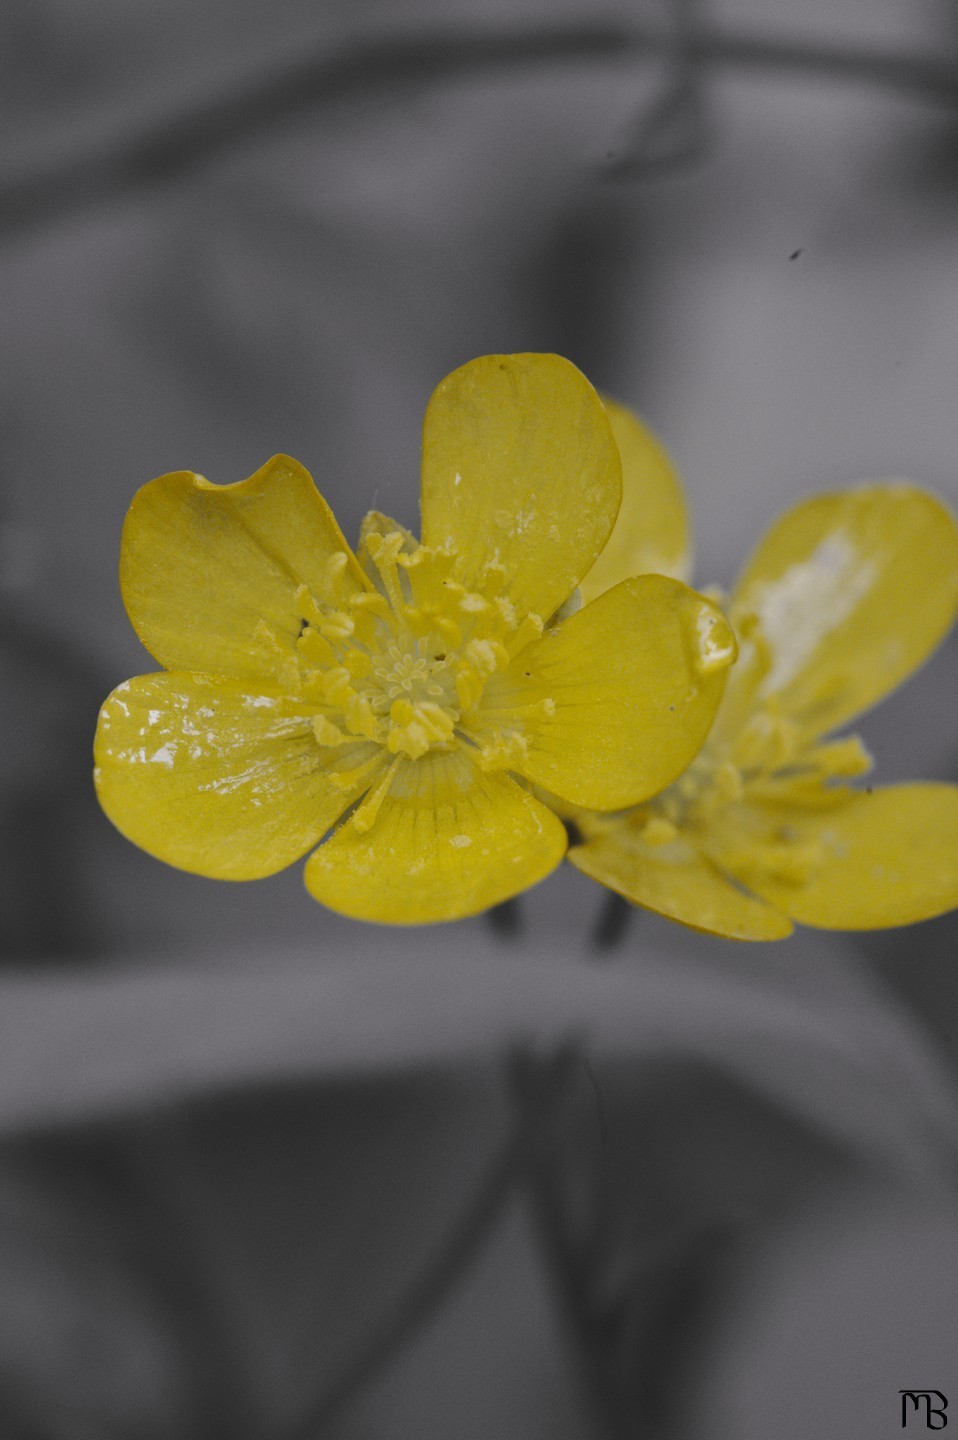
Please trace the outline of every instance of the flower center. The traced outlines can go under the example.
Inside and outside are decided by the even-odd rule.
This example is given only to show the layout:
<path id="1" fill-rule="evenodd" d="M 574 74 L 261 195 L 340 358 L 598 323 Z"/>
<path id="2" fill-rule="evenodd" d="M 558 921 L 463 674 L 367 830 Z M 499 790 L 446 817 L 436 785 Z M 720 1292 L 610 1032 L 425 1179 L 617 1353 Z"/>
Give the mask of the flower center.
<path id="1" fill-rule="evenodd" d="M 867 773 L 872 761 L 856 735 L 825 742 L 807 741 L 798 727 L 770 701 L 754 712 L 737 736 L 725 743 L 707 745 L 682 776 L 648 806 L 641 836 L 647 845 L 662 846 L 674 841 L 682 831 L 696 835 L 704 848 L 739 874 L 750 871 L 799 884 L 808 880 L 825 857 L 821 846 L 803 835 L 785 819 L 775 820 L 775 805 L 820 809 L 842 799 L 843 787 L 834 783 Z"/>
<path id="2" fill-rule="evenodd" d="M 387 652 L 373 661 L 370 691 L 374 710 L 387 711 L 394 700 L 404 697 L 414 703 L 443 701 L 448 703 L 451 697 L 448 682 L 449 672 L 444 659 L 430 658 L 412 649 L 409 637 L 403 636 L 387 646 Z"/>
<path id="3" fill-rule="evenodd" d="M 450 546 L 437 549 L 416 544 L 406 532 L 367 525 L 361 554 L 375 588 L 362 590 L 347 575 L 346 554 L 331 562 L 327 597 L 322 603 L 303 585 L 297 596 L 304 625 L 284 677 L 290 691 L 316 707 L 312 730 L 320 747 L 339 750 L 335 766 L 352 780 L 359 768 L 377 769 L 382 753 L 415 759 L 465 743 L 477 748 L 480 762 L 493 769 L 507 762 L 514 736 L 504 738 L 478 712 L 487 681 L 542 632 L 542 621 L 534 615 L 519 617 L 502 591 L 506 577 L 503 568 L 489 563 L 481 577 L 482 593 L 470 590 L 456 578 L 457 554 Z"/>

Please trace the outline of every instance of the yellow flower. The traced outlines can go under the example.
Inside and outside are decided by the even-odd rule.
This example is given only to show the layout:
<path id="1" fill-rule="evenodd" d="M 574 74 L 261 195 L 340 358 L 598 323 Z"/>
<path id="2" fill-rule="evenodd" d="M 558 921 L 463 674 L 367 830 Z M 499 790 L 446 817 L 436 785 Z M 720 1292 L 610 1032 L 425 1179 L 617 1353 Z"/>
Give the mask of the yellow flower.
<path id="1" fill-rule="evenodd" d="M 96 787 L 106 813 L 126 836 L 163 861 L 206 876 L 238 880 L 270 875 L 312 850 L 304 878 L 313 897 L 343 914 L 374 921 L 410 923 L 457 918 L 493 905 L 541 879 L 559 863 L 568 845 L 564 825 L 529 786 L 600 811 L 635 803 L 660 790 L 689 764 L 710 727 L 736 647 L 730 628 L 713 605 L 673 580 L 652 575 L 626 580 L 575 614 L 570 598 L 612 531 L 621 498 L 620 461 L 605 410 L 590 385 L 571 363 L 549 354 L 479 358 L 446 377 L 431 399 L 425 419 L 421 497 L 423 542 L 375 511 L 366 518 L 355 556 L 307 473 L 293 460 L 278 456 L 245 482 L 219 487 L 188 471 L 162 476 L 137 492 L 124 527 L 120 573 L 125 607 L 142 642 L 167 670 L 121 684 L 102 707 L 96 745 Z"/>
<path id="2" fill-rule="evenodd" d="M 911 484 L 886 483 L 815 496 L 784 514 L 760 543 L 732 592 L 727 612 L 739 638 L 740 654 L 707 743 L 682 777 L 652 801 L 619 816 L 577 815 L 584 841 L 569 856 L 576 867 L 639 904 L 693 927 L 737 939 L 775 939 L 791 933 L 793 921 L 821 928 L 866 929 L 905 924 L 944 912 L 958 904 L 958 787 L 944 784 L 903 784 L 861 789 L 844 783 L 869 771 L 871 761 L 857 737 L 825 738 L 893 689 L 926 658 L 947 631 L 958 608 L 958 527 L 944 504 Z M 681 492 L 667 456 L 643 425 L 623 407 L 607 402 L 623 461 L 624 499 L 619 521 L 604 555 L 581 589 L 592 596 L 632 567 L 685 575 L 688 546 Z"/>

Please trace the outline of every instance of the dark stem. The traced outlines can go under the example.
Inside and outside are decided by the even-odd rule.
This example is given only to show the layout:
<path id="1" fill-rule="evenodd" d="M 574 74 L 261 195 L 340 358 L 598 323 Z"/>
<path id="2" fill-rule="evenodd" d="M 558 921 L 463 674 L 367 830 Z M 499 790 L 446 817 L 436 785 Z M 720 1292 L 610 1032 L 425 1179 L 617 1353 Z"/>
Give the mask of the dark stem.
<path id="1" fill-rule="evenodd" d="M 569 1089 L 569 1082 L 581 1064 L 574 1046 L 565 1043 L 547 1060 L 529 1060 L 533 1077 L 524 1089 L 515 1128 L 433 1258 L 390 1315 L 376 1325 L 357 1354 L 332 1381 L 311 1408 L 282 1436 L 280 1440 L 317 1440 L 344 1411 L 415 1336 L 457 1282 L 495 1228 L 521 1177 L 534 1165 L 550 1139 Z"/>
<path id="2" fill-rule="evenodd" d="M 604 902 L 593 932 L 593 944 L 595 949 L 603 953 L 607 954 L 618 947 L 628 931 L 635 913 L 635 907 L 616 892 L 610 890 L 604 898 Z"/>
<path id="3" fill-rule="evenodd" d="M 523 927 L 521 903 L 518 897 L 513 897 L 485 911 L 485 918 L 494 934 L 501 938 L 514 939 L 522 932 Z"/>
<path id="4" fill-rule="evenodd" d="M 529 1195 L 539 1240 L 544 1253 L 575 1343 L 580 1362 L 581 1378 L 594 1410 L 609 1440 L 636 1440 L 636 1419 L 609 1372 L 606 1338 L 590 1322 L 590 1307 L 588 1301 L 588 1257 L 576 1243 L 562 1199 L 564 1188 L 561 1162 L 554 1149 L 540 1151 L 529 1173 Z M 524 1057 L 514 1066 L 514 1083 L 521 1103 L 536 1082 L 535 1065 Z M 588 1060 L 580 1056 L 579 1067 L 591 1071 Z"/>
<path id="5" fill-rule="evenodd" d="M 640 180 L 653 173 L 702 159 L 708 147 L 704 76 L 706 72 L 705 58 L 697 51 L 696 40 L 703 32 L 702 9 L 704 0 L 671 0 L 672 23 L 670 40 L 662 55 L 667 79 L 664 90 L 654 102 L 642 110 L 624 144 L 611 153 L 607 171 L 610 178 L 631 181 Z"/>

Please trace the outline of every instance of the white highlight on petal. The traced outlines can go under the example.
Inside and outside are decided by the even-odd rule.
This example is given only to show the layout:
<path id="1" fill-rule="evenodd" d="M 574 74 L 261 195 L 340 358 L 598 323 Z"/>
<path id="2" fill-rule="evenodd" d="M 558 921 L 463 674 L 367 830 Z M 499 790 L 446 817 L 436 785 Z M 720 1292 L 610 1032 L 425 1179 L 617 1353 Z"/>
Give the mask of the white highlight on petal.
<path id="1" fill-rule="evenodd" d="M 878 569 L 875 560 L 863 556 L 847 535 L 838 532 L 825 538 L 807 560 L 792 565 L 775 581 L 757 583 L 749 600 L 771 645 L 772 663 L 759 691 L 762 698 L 780 691 L 805 667 L 826 636 L 840 625 L 855 608 L 874 582 Z"/>

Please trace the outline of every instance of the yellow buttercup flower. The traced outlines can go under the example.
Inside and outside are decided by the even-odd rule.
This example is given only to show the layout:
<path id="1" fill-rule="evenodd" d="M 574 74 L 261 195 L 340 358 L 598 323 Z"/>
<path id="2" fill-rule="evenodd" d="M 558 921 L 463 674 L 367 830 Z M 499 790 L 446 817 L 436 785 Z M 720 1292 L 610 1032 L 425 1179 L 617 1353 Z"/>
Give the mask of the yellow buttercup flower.
<path id="1" fill-rule="evenodd" d="M 736 647 L 729 625 L 713 605 L 671 578 L 626 579 L 574 614 L 570 598 L 611 534 L 621 499 L 620 460 L 606 412 L 591 386 L 571 363 L 552 355 L 487 356 L 461 367 L 439 385 L 426 411 L 421 492 L 422 542 L 377 512 L 367 516 L 355 556 L 304 468 L 279 456 L 242 483 L 218 487 L 187 471 L 164 475 L 137 492 L 124 527 L 120 573 L 124 603 L 140 639 L 166 669 L 120 685 L 101 710 L 96 745 L 96 785 L 103 809 L 123 833 L 159 859 L 202 875 L 238 880 L 273 874 L 311 850 L 304 879 L 314 898 L 345 915 L 399 924 L 451 919 L 479 911 L 532 885 L 559 864 L 568 844 L 564 825 L 529 786 L 600 811 L 637 803 L 667 785 L 693 758 L 711 724 Z"/>
<path id="2" fill-rule="evenodd" d="M 858 788 L 846 782 L 866 774 L 871 762 L 857 737 L 826 738 L 888 693 L 925 659 L 948 630 L 958 608 L 958 526 L 940 500 L 913 485 L 888 482 L 815 496 L 785 513 L 761 541 L 733 590 L 726 610 L 739 638 L 740 654 L 707 743 L 684 774 L 656 798 L 619 816 L 579 815 L 583 841 L 569 852 L 574 865 L 634 902 L 698 929 L 740 939 L 775 939 L 791 933 L 793 921 L 821 928 L 866 929 L 905 924 L 944 912 L 958 904 L 958 787 L 945 784 L 906 784 Z M 620 520 L 603 557 L 583 585 L 583 594 L 595 595 L 632 565 L 685 576 L 689 548 L 680 488 L 667 456 L 647 429 L 622 406 L 607 403 L 622 454 L 624 495 Z"/>

